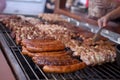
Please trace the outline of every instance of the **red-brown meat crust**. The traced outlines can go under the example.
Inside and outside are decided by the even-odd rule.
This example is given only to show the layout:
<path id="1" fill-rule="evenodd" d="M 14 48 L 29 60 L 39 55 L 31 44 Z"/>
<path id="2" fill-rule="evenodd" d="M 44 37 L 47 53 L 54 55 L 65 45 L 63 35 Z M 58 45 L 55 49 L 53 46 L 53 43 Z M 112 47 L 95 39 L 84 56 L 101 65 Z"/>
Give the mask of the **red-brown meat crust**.
<path id="1" fill-rule="evenodd" d="M 22 54 L 26 55 L 30 57 L 39 56 L 63 56 L 68 54 L 69 52 L 64 51 L 66 50 L 61 51 L 49 52 L 45 52 L 35 53 L 29 52 L 23 45 L 22 47 Z"/>
<path id="2" fill-rule="evenodd" d="M 68 73 L 76 71 L 82 69 L 86 67 L 86 64 L 83 62 L 75 64 L 61 66 L 56 66 L 46 65 L 43 67 L 43 71 L 49 73 Z"/>
<path id="3" fill-rule="evenodd" d="M 34 62 L 40 66 L 49 65 L 59 66 L 68 65 L 79 63 L 80 61 L 76 59 L 71 58 L 71 56 L 67 55 L 63 55 L 65 56 L 36 56 L 32 58 Z"/>
<path id="4" fill-rule="evenodd" d="M 33 52 L 44 52 L 53 51 L 57 51 L 64 50 L 65 49 L 65 45 L 60 41 L 56 40 L 45 40 L 35 39 L 31 39 L 33 40 L 28 40 L 22 41 L 22 45 L 25 46 L 28 51 Z"/>

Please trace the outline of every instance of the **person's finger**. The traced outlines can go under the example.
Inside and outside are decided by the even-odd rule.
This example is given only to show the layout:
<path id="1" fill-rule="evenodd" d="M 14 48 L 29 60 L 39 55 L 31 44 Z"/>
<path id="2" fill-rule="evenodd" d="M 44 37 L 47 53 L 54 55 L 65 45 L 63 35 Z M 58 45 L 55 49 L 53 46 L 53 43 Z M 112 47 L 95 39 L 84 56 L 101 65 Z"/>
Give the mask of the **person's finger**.
<path id="1" fill-rule="evenodd" d="M 103 21 L 103 26 L 104 28 L 107 24 L 107 20 L 105 18 Z"/>
<path id="2" fill-rule="evenodd" d="M 99 19 L 98 21 L 98 25 L 100 28 L 103 24 L 103 23 L 101 19 Z"/>

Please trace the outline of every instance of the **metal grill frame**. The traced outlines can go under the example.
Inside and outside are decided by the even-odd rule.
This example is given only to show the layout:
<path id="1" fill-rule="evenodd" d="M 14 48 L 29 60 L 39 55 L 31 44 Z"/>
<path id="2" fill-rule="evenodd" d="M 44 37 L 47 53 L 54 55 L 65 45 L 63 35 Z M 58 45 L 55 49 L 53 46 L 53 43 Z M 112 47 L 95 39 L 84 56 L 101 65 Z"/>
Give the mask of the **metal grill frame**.
<path id="1" fill-rule="evenodd" d="M 4 25 L 0 24 L 0 42 L 2 46 L 2 49 L 5 54 L 6 55 L 13 70 L 17 77 L 17 79 L 22 80 L 39 80 L 43 79 L 48 80 L 50 79 L 55 80 L 61 79 L 59 80 L 105 80 L 103 79 L 108 80 L 120 80 L 120 67 L 115 63 L 117 62 L 111 63 L 106 63 L 102 65 L 98 65 L 93 67 L 93 66 L 86 67 L 86 68 L 72 73 L 62 74 L 48 73 L 44 73 L 41 68 L 32 61 L 31 58 L 28 57 L 23 55 L 22 53 L 21 55 L 21 48 L 18 44 L 17 46 L 15 42 L 12 38 L 11 39 L 10 32 Z"/>

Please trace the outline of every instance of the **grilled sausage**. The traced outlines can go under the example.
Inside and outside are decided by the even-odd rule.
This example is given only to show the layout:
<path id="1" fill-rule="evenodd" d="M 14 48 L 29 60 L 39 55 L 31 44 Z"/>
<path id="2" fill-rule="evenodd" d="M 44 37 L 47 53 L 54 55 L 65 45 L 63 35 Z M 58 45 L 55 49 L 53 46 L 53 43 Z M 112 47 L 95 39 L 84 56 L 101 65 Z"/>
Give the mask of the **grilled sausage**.
<path id="1" fill-rule="evenodd" d="M 28 57 L 32 57 L 36 54 L 34 53 L 32 53 L 27 50 L 23 45 L 22 48 L 22 54 L 25 55 L 30 56 Z"/>
<path id="2" fill-rule="evenodd" d="M 55 56 L 57 56 L 55 57 L 60 56 L 64 56 L 68 54 L 67 52 L 63 51 L 58 51 L 54 52 L 46 52 L 36 53 L 35 56 L 52 56 L 50 57 Z"/>
<path id="3" fill-rule="evenodd" d="M 60 41 L 56 40 L 43 40 L 35 39 L 31 39 L 33 40 L 28 40 L 22 41 L 22 45 L 25 46 L 28 51 L 33 52 L 44 52 L 47 51 L 45 52 L 52 51 L 57 51 L 64 50 L 65 49 L 65 45 Z"/>
<path id="4" fill-rule="evenodd" d="M 43 66 L 43 71 L 49 73 L 67 73 L 76 71 L 82 69 L 86 67 L 86 64 L 83 62 L 79 63 L 70 65 L 60 66 L 53 66 L 47 65 Z"/>
<path id="5" fill-rule="evenodd" d="M 48 65 L 57 66 L 61 66 L 75 64 L 80 62 L 80 61 L 76 59 L 74 59 L 67 55 L 63 55 L 65 56 L 37 56 L 36 58 L 36 56 L 32 58 L 33 61 L 40 66 Z"/>
<path id="6" fill-rule="evenodd" d="M 44 56 L 42 57 L 49 56 L 64 56 L 68 54 L 69 54 L 69 53 L 65 51 L 61 51 L 51 52 L 45 52 L 35 53 L 29 52 L 23 45 L 22 47 L 22 54 L 26 55 L 30 57 L 32 57 L 37 56 L 35 57 L 40 56 Z"/>

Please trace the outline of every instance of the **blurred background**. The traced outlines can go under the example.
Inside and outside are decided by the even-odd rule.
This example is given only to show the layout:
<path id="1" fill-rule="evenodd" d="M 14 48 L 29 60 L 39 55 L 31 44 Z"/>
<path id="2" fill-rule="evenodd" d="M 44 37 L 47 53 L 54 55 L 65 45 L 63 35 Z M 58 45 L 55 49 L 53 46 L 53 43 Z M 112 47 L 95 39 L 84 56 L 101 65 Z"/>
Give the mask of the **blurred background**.
<path id="1" fill-rule="evenodd" d="M 0 1 L 3 6 L 3 2 L 5 2 L 4 7 L 5 7 L 3 11 L 1 12 L 8 14 L 17 14 L 32 15 L 38 15 L 40 13 L 53 13 L 55 6 L 54 7 L 55 0 L 0 0 Z M 72 12 L 87 12 L 88 6 L 88 0 L 67 0 L 66 3 L 66 8 L 70 10 Z M 50 4 L 47 4 L 48 3 Z"/>
<path id="2" fill-rule="evenodd" d="M 43 13 L 44 11 L 45 4 L 46 0 L 6 0 L 6 6 L 3 12 L 4 13 L 15 14 L 19 14 L 32 15 L 38 15 L 39 13 Z"/>

